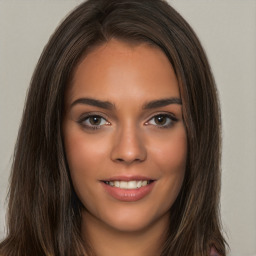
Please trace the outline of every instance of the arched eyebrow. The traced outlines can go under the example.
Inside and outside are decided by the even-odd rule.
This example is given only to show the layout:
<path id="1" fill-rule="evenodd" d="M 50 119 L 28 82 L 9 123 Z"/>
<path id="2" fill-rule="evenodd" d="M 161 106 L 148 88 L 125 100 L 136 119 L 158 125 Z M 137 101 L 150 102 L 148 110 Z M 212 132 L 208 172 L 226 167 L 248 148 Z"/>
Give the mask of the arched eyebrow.
<path id="1" fill-rule="evenodd" d="M 71 104 L 71 108 L 76 105 L 78 104 L 82 104 L 89 105 L 97 107 L 104 109 L 111 110 L 115 109 L 115 105 L 112 103 L 108 101 L 102 101 L 97 99 L 87 98 L 80 98 L 76 100 Z M 182 105 L 182 102 L 180 98 L 173 97 L 171 98 L 170 98 L 155 100 L 148 102 L 143 105 L 142 109 L 150 109 L 162 107 L 173 104 L 177 104 Z"/>
<path id="2" fill-rule="evenodd" d="M 89 98 L 80 98 L 76 100 L 71 104 L 71 109 L 74 105 L 81 104 L 89 105 L 93 106 L 109 110 L 111 110 L 115 109 L 115 105 L 108 101 L 103 101 L 95 99 Z"/>
<path id="3" fill-rule="evenodd" d="M 174 104 L 182 105 L 182 102 L 180 98 L 173 97 L 173 98 L 160 99 L 158 100 L 151 101 L 143 105 L 143 109 L 150 109 L 162 107 L 169 105 Z"/>

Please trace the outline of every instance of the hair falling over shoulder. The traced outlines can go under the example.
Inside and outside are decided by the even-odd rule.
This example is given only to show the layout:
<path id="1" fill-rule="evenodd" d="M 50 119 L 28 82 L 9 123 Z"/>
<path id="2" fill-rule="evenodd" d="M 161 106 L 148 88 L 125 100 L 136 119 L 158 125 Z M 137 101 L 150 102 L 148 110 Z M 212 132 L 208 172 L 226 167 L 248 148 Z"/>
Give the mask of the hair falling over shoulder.
<path id="1" fill-rule="evenodd" d="M 215 83 L 204 51 L 197 37 L 187 22 L 170 6 L 163 0 L 90 0 L 83 3 L 67 16 L 54 33 L 45 47 L 34 72 L 31 82 L 16 145 L 11 174 L 7 219 L 8 235 L 0 244 L 0 256 L 30 256 L 39 255 L 55 256 L 94 255 L 88 242 L 82 239 L 80 231 L 81 219 L 80 210 L 81 204 L 73 189 L 67 164 L 62 137 L 62 124 L 64 92 L 71 82 L 74 70 L 83 56 L 92 48 L 108 41 L 113 38 L 133 43 L 145 42 L 158 47 L 165 53 L 174 68 L 179 84 L 183 107 L 183 116 L 187 134 L 188 146 L 188 155 L 185 179 L 179 195 L 170 211 L 171 224 L 166 241 L 160 256 L 208 256 L 213 245 L 221 256 L 226 256 L 226 243 L 222 235 L 219 210 L 220 188 L 221 126 L 219 105 Z"/>

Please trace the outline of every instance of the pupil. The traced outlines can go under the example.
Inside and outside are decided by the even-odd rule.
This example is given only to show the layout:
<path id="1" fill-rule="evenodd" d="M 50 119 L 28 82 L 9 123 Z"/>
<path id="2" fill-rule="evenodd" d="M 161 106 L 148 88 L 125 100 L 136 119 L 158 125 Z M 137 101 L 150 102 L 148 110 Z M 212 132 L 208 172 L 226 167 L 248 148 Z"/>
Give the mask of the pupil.
<path id="1" fill-rule="evenodd" d="M 155 119 L 155 123 L 161 125 L 165 124 L 166 121 L 166 117 L 164 116 L 157 116 Z"/>
<path id="2" fill-rule="evenodd" d="M 94 117 L 90 117 L 90 119 L 89 120 L 92 125 L 99 125 L 100 123 L 100 118 L 95 116 Z"/>

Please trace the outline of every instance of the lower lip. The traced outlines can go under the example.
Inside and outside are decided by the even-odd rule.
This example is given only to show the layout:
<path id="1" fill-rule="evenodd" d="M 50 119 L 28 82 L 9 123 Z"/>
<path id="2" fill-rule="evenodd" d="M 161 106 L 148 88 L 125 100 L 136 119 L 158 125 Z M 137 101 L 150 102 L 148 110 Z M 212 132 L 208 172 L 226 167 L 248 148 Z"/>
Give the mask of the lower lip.
<path id="1" fill-rule="evenodd" d="M 155 182 L 151 182 L 151 183 L 145 186 L 143 186 L 137 189 L 123 189 L 105 184 L 104 182 L 101 182 L 106 192 L 114 198 L 120 201 L 131 202 L 140 200 L 147 196 L 152 190 L 154 186 Z"/>

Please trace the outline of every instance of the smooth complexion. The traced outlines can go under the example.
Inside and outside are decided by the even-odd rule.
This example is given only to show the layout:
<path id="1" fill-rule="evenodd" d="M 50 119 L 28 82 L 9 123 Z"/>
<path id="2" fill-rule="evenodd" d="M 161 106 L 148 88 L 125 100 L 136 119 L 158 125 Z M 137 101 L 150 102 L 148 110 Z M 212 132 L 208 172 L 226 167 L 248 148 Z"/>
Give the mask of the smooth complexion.
<path id="1" fill-rule="evenodd" d="M 75 71 L 73 81 L 66 93 L 66 108 L 63 124 L 63 132 L 66 154 L 73 184 L 76 192 L 84 207 L 82 214 L 82 233 L 91 243 L 98 256 L 128 255 L 141 256 L 158 255 L 165 232 L 169 224 L 169 210 L 177 197 L 183 182 L 185 171 L 187 152 L 187 138 L 182 116 L 182 107 L 177 79 L 169 61 L 163 52 L 158 48 L 144 44 L 133 45 L 112 39 L 107 43 L 92 50 L 80 63 Z M 132 181 L 128 185 L 131 189 L 112 187 L 119 182 Z M 140 188 L 132 187 L 140 181 L 147 180 L 150 184 Z M 142 197 L 138 191 L 142 191 Z"/>

